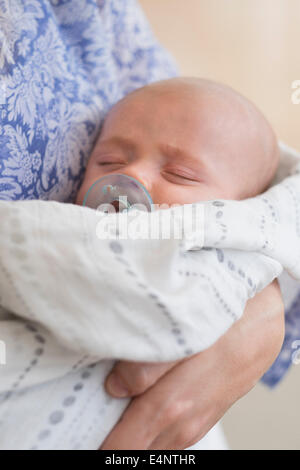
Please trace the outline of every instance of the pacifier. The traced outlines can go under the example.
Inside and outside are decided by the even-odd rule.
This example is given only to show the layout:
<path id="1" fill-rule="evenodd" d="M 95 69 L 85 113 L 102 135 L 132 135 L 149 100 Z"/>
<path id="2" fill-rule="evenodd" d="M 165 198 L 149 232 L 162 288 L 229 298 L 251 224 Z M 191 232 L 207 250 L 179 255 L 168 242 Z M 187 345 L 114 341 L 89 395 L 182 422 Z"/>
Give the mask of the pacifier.
<path id="1" fill-rule="evenodd" d="M 151 211 L 153 202 L 151 196 L 147 190 L 139 181 L 132 177 L 122 174 L 111 174 L 98 179 L 90 188 L 86 194 L 82 205 L 108 213 L 121 212 L 128 211 L 133 208 L 142 210 Z"/>

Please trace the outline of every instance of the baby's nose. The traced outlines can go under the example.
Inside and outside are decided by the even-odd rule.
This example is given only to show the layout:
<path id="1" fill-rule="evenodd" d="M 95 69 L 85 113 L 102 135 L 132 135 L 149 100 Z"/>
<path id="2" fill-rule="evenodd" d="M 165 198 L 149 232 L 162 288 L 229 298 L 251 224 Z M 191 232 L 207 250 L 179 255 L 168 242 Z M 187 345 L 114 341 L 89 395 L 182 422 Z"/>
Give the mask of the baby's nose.
<path id="1" fill-rule="evenodd" d="M 149 193 L 151 195 L 153 183 L 152 185 L 152 177 L 153 173 L 150 168 L 145 168 L 137 167 L 137 166 L 133 168 L 128 167 L 124 172 L 126 175 L 134 178 L 140 183 L 144 186 Z"/>

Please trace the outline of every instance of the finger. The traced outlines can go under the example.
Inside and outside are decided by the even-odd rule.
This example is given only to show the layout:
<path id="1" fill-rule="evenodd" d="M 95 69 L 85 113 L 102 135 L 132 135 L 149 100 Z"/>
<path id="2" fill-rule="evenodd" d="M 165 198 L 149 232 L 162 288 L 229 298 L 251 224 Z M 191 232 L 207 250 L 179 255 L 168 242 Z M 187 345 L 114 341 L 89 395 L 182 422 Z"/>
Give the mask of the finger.
<path id="1" fill-rule="evenodd" d="M 190 416 L 183 421 L 181 420 L 175 423 L 168 427 L 155 438 L 153 442 L 149 445 L 148 450 L 183 450 L 193 445 L 201 439 L 206 433 L 207 426 L 204 420 L 195 419 L 195 416 Z"/>
<path id="2" fill-rule="evenodd" d="M 175 366 L 179 361 L 166 362 L 162 363 L 139 363 L 127 361 L 119 361 L 114 367 L 106 379 L 105 384 L 106 391 L 111 395 L 115 397 L 127 397 L 139 395 L 143 393 L 160 379 L 163 375 Z"/>
<path id="3" fill-rule="evenodd" d="M 133 399 L 120 420 L 102 444 L 100 450 L 146 450 L 155 437 L 155 433 L 151 432 L 152 428 L 150 414 L 151 414 L 148 400 L 143 400 L 144 395 Z"/>
<path id="4" fill-rule="evenodd" d="M 191 410 L 187 412 L 171 425 L 162 430 L 152 442 L 149 446 L 147 450 L 183 450 L 195 444 L 207 434 L 216 423 L 220 421 L 227 409 L 226 405 L 215 402 L 213 398 L 210 400 L 206 401 L 206 406 L 201 408 L 201 415 L 200 410 L 196 413 Z M 199 397 L 199 402 L 201 402 L 201 397 Z"/>
<path id="5" fill-rule="evenodd" d="M 178 386 L 178 375 L 171 371 L 166 374 L 160 381 L 144 393 L 134 399 L 126 410 L 122 418 L 101 446 L 101 450 L 125 449 L 129 450 L 138 449 L 142 449 L 146 450 L 164 430 L 173 424 L 184 420 L 185 416 L 192 413 L 191 400 L 182 397 L 181 389 Z"/>

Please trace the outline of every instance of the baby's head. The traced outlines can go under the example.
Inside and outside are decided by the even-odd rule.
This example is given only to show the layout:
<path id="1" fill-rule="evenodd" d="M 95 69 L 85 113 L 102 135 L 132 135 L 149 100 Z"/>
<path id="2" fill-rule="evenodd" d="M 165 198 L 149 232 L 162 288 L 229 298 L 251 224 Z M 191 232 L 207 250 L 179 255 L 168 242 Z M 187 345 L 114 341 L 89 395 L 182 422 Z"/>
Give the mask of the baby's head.
<path id="1" fill-rule="evenodd" d="M 77 198 L 77 203 L 81 204 L 87 191 L 94 182 L 103 176 L 114 173 L 121 173 L 136 178 L 147 188 L 155 204 L 185 204 L 200 201 L 216 199 L 244 199 L 263 192 L 273 179 L 279 160 L 279 152 L 276 138 L 269 124 L 257 108 L 245 98 L 226 86 L 202 79 L 181 77 L 157 82 L 134 91 L 113 106 L 106 118 L 99 138 L 95 146 L 88 164 L 84 180 Z"/>

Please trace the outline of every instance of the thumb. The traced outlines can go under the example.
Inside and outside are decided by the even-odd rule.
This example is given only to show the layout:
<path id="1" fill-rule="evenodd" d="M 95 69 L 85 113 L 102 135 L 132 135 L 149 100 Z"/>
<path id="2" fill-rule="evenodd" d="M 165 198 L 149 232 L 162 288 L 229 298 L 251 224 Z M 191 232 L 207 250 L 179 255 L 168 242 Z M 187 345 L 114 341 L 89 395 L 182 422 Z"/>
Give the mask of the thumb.
<path id="1" fill-rule="evenodd" d="M 158 381 L 158 379 L 175 366 L 180 361 L 176 361 L 160 363 L 133 362 L 127 361 L 118 361 L 115 365 L 105 381 L 105 388 L 107 392 L 114 397 L 127 397 L 139 395 L 143 393 L 154 384 Z"/>

